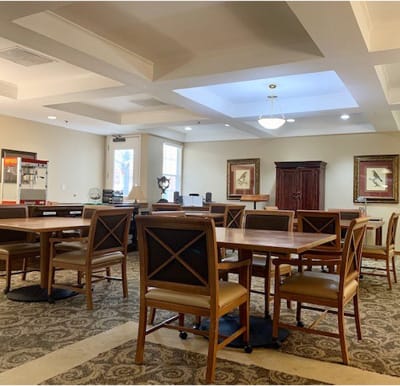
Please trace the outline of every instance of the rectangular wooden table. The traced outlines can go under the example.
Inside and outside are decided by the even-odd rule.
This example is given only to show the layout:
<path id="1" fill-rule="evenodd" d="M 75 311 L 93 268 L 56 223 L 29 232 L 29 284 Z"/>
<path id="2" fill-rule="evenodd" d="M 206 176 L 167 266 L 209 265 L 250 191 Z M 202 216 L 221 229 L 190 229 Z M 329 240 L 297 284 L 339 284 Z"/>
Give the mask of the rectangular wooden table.
<path id="1" fill-rule="evenodd" d="M 0 229 L 6 229 L 19 231 L 39 233 L 40 237 L 40 285 L 23 287 L 10 291 L 7 295 L 9 299 L 20 301 L 43 301 L 47 300 L 47 292 L 50 249 L 49 239 L 54 232 L 65 230 L 82 229 L 89 228 L 91 220 L 80 217 L 27 217 L 29 218 L 0 219 Z M 64 297 L 63 292 L 61 292 L 54 297 L 57 299 Z"/>
<path id="2" fill-rule="evenodd" d="M 221 227 L 216 229 L 216 239 L 218 247 L 225 248 L 237 249 L 239 254 L 239 258 L 251 258 L 253 252 L 262 252 L 266 254 L 267 271 L 265 280 L 267 280 L 267 288 L 270 288 L 270 277 L 269 270 L 271 253 L 281 253 L 298 254 L 315 247 L 330 241 L 335 240 L 336 236 L 331 234 L 312 233 L 277 231 L 250 229 L 226 228 Z M 263 346 L 263 347 L 272 345 L 272 332 L 271 321 L 267 310 L 265 318 L 251 317 L 250 336 L 252 346 L 258 347 Z M 221 330 L 220 333 L 224 335 L 224 329 L 230 330 L 237 327 L 235 318 L 231 320 L 227 319 L 220 321 Z M 280 332 L 280 339 L 285 339 L 287 335 L 287 331 L 282 329 Z M 238 342 L 236 346 L 241 346 Z"/>

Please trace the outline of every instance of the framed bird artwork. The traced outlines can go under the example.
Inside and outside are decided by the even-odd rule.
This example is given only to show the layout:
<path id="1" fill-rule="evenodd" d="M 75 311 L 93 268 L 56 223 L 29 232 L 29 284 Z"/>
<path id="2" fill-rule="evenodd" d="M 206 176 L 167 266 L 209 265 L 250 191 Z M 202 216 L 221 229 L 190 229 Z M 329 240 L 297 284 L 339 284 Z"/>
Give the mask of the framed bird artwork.
<path id="1" fill-rule="evenodd" d="M 364 202 L 387 203 L 398 203 L 398 179 L 399 155 L 370 155 L 366 156 L 354 156 L 354 174 L 353 201 L 356 203 Z"/>
<path id="2" fill-rule="evenodd" d="M 259 194 L 260 176 L 260 161 L 259 157 L 254 159 L 247 159 L 227 160 L 227 200 L 240 200 L 242 195 L 252 195 Z"/>

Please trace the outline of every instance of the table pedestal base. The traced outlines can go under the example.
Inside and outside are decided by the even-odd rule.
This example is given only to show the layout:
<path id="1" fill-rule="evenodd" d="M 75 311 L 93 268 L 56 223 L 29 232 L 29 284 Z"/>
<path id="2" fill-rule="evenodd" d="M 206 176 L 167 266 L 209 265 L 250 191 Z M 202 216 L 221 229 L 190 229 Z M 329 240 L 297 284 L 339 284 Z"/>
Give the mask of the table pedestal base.
<path id="1" fill-rule="evenodd" d="M 250 316 L 250 345 L 253 347 L 264 347 L 273 348 L 274 346 L 272 339 L 272 319 L 266 319 L 262 317 Z M 236 315 L 226 315 L 220 319 L 219 326 L 219 333 L 226 336 L 231 334 L 239 328 L 239 317 Z M 240 348 L 244 347 L 242 336 L 240 336 L 228 345 L 230 347 L 235 347 Z M 279 328 L 278 337 L 279 341 L 285 340 L 290 333 L 285 329 Z M 205 330 L 209 330 L 209 320 L 205 319 L 201 324 L 200 329 Z"/>
<path id="2" fill-rule="evenodd" d="M 40 285 L 32 285 L 14 289 L 7 293 L 7 298 L 10 300 L 24 302 L 37 302 L 48 301 L 47 290 L 40 287 Z M 77 295 L 77 292 L 72 291 L 63 289 L 59 289 L 55 288 L 52 293 L 52 297 L 54 300 L 58 300 L 66 298 Z"/>

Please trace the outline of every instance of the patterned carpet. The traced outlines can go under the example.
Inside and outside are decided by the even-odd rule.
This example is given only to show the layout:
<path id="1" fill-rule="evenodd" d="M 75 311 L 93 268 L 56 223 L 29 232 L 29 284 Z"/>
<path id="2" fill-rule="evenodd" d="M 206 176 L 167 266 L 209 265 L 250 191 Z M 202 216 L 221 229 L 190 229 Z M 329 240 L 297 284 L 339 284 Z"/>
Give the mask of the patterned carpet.
<path id="1" fill-rule="evenodd" d="M 43 384 L 55 385 L 80 384 L 180 384 L 188 385 L 204 384 L 206 363 L 206 356 L 187 351 L 167 348 L 158 344 L 146 343 L 145 363 L 142 367 L 133 364 L 135 349 L 135 341 L 130 341 L 93 359 L 61 375 L 45 381 Z M 225 360 L 218 359 L 215 384 L 291 384 L 295 385 L 320 384 L 319 381 L 301 378 L 280 372 L 267 370 L 257 366 L 248 366 Z"/>
<path id="2" fill-rule="evenodd" d="M 136 254 L 132 253 L 129 260 L 129 298 L 124 300 L 121 293 L 121 284 L 117 282 L 108 283 L 102 282 L 96 285 L 94 291 L 94 311 L 87 311 L 84 296 L 80 295 L 51 304 L 44 303 L 23 303 L 8 301 L 4 295 L 0 295 L 0 320 L 1 336 L 0 372 L 4 371 L 78 341 L 129 321 L 138 321 L 138 267 Z M 397 357 L 400 350 L 400 335 L 398 331 L 400 320 L 400 284 L 395 284 L 392 291 L 388 291 L 385 279 L 367 276 L 361 282 L 361 305 L 363 340 L 357 341 L 353 320 L 349 319 L 347 325 L 347 338 L 349 347 L 351 366 L 388 375 L 400 376 L 400 362 Z M 48 382 L 65 384 L 90 383 L 102 383 L 107 370 L 107 383 L 124 383 L 124 372 L 129 378 L 134 372 L 135 383 L 201 383 L 203 367 L 198 363 L 204 363 L 205 357 L 197 354 L 168 349 L 161 346 L 149 344 L 145 354 L 157 358 L 158 364 L 154 363 L 147 367 L 131 368 L 125 364 L 131 364 L 135 348 L 132 342 L 102 355 L 89 363 Z M 283 352 L 320 360 L 341 363 L 341 357 L 339 345 L 336 339 L 292 332 L 280 349 Z M 233 367 L 230 362 L 222 360 L 218 363 L 218 370 L 222 366 L 227 371 L 219 372 L 217 383 L 314 383 L 309 380 L 288 378 L 283 374 L 273 373 L 255 366 L 243 366 L 244 370 L 235 373 L 231 367 L 242 369 L 236 363 Z M 262 297 L 252 294 L 251 313 L 259 316 L 263 314 Z M 165 382 L 156 377 L 153 366 L 166 366 L 163 372 L 170 375 L 169 380 Z M 329 315 L 321 325 L 329 329 L 336 329 L 336 318 Z M 294 310 L 289 310 L 283 305 L 283 317 L 288 321 L 294 321 Z M 304 311 L 305 321 L 311 320 L 312 311 Z M 26 284 L 13 277 L 13 287 Z M 38 280 L 38 273 L 31 273 L 28 280 Z M 181 358 L 174 362 L 166 363 L 165 357 L 175 361 L 176 357 Z M 256 382 L 252 374 L 266 381 Z M 0 290 L 4 289 L 4 281 L 0 280 Z M 175 363 L 185 363 L 179 370 Z M 248 375 L 241 379 L 241 372 Z M 113 365 L 107 365 L 113 357 Z M 133 383 L 131 377 L 127 383 Z M 188 367 L 192 371 L 184 371 Z M 160 353 L 153 356 L 156 351 Z"/>

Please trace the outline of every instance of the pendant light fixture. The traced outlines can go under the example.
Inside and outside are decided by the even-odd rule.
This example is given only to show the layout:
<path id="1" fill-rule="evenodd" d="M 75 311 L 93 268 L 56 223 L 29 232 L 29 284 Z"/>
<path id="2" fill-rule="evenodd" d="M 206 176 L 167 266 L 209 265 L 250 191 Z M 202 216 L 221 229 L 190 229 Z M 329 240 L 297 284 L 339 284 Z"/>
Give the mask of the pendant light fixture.
<path id="1" fill-rule="evenodd" d="M 274 130 L 279 128 L 283 126 L 286 121 L 284 115 L 280 112 L 275 112 L 275 107 L 277 100 L 277 95 L 269 95 L 267 101 L 267 105 L 269 109 L 266 116 L 261 115 L 259 119 L 258 118 L 258 123 L 263 127 L 270 130 Z M 276 88 L 276 84 L 271 84 L 268 86 L 271 91 Z"/>

